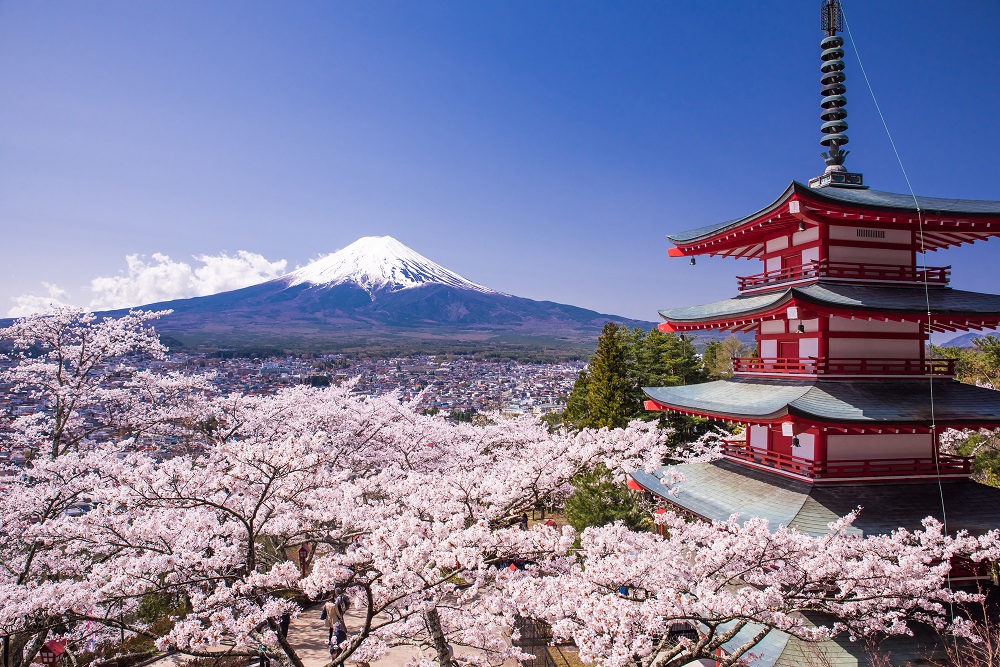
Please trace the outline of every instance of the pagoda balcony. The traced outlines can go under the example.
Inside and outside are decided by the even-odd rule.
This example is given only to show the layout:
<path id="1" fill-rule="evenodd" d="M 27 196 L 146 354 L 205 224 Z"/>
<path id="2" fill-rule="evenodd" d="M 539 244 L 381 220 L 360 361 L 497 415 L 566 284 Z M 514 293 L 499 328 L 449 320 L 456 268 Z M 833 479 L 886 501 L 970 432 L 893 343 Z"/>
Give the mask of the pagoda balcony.
<path id="1" fill-rule="evenodd" d="M 755 291 L 790 282 L 802 282 L 823 278 L 846 281 L 896 283 L 925 283 L 936 285 L 948 285 L 951 271 L 951 266 L 918 268 L 906 266 L 865 264 L 859 263 L 832 262 L 825 260 L 816 260 L 797 266 L 783 268 L 749 276 L 737 277 L 739 292 Z"/>
<path id="2" fill-rule="evenodd" d="M 833 358 L 819 359 L 815 357 L 797 358 L 777 358 L 731 357 L 734 373 L 738 375 L 796 376 L 861 377 L 932 376 L 950 378 L 955 377 L 957 359 L 930 359 L 924 360 L 898 359 L 843 359 Z"/>
<path id="3" fill-rule="evenodd" d="M 972 458 L 940 454 L 936 462 L 933 458 L 911 458 L 816 461 L 797 456 L 750 447 L 743 441 L 728 440 L 722 443 L 723 457 L 759 468 L 771 469 L 779 473 L 821 481 L 857 480 L 866 478 L 965 477 L 971 475 Z"/>

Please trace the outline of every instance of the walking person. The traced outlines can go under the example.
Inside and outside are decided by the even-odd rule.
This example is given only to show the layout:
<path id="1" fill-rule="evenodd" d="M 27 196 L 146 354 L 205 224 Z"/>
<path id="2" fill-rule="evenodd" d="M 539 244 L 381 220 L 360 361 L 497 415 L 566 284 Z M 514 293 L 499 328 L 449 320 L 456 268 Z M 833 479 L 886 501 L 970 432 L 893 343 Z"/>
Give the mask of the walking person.
<path id="1" fill-rule="evenodd" d="M 321 618 L 328 629 L 328 642 L 332 641 L 335 624 L 343 621 L 343 614 L 339 611 L 339 607 L 335 602 L 335 598 L 330 598 L 324 605 Z"/>
<path id="2" fill-rule="evenodd" d="M 340 645 L 347 640 L 347 634 L 345 624 L 341 621 L 337 621 L 331 629 L 331 637 L 329 641 L 329 647 L 331 660 L 335 660 L 340 654 L 342 649 L 341 649 Z"/>
<path id="3" fill-rule="evenodd" d="M 337 588 L 332 598 L 325 603 L 321 617 L 324 621 L 325 626 L 328 628 L 328 641 L 332 641 L 335 625 L 339 622 L 346 628 L 346 624 L 344 619 L 344 615 L 349 605 L 349 600 L 344 594 L 342 588 Z"/>

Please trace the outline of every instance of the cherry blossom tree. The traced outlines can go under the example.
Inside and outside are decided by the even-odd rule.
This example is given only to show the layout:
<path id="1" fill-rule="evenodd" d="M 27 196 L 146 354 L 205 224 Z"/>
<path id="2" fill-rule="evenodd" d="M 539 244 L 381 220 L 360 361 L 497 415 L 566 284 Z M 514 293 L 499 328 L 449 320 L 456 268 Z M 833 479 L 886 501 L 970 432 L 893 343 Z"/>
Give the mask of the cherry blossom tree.
<path id="1" fill-rule="evenodd" d="M 687 522 L 669 512 L 658 517 L 664 535 L 630 531 L 617 524 L 583 532 L 539 526 L 521 531 L 510 520 L 539 506 L 557 506 L 570 494 L 573 477 L 600 464 L 618 475 L 680 457 L 665 444 L 668 433 L 649 423 L 631 423 L 628 428 L 553 432 L 529 419 L 495 419 L 487 425 L 455 424 L 419 412 L 393 395 L 365 399 L 352 393 L 351 383 L 325 389 L 295 387 L 268 396 L 218 395 L 189 377 L 135 370 L 124 361 L 132 354 L 162 355 L 143 313 L 119 323 L 61 311 L 43 325 L 29 318 L 4 331 L 22 355 L 9 377 L 47 403 L 49 413 L 14 423 L 21 443 L 47 437 L 52 453 L 10 479 L 0 504 L 0 633 L 16 639 L 14 665 L 29 661 L 46 636 L 62 636 L 73 646 L 103 644 L 113 652 L 120 636 L 145 636 L 159 647 L 198 656 L 224 644 L 232 655 L 265 654 L 285 664 L 302 666 L 295 649 L 277 630 L 281 616 L 299 614 L 301 597 L 317 599 L 342 586 L 365 616 L 335 662 L 375 659 L 392 646 L 415 643 L 433 649 L 436 665 L 497 665 L 522 655 L 510 643 L 517 615 L 550 623 L 557 636 L 575 639 L 585 661 L 613 666 L 672 667 L 725 652 L 724 664 L 737 664 L 771 631 L 817 641 L 841 632 L 903 634 L 912 619 L 962 634 L 969 629 L 962 621 L 946 627 L 942 604 L 972 599 L 945 587 L 950 559 L 997 560 L 997 536 L 946 536 L 933 520 L 920 531 L 864 538 L 848 533 L 852 516 L 832 525 L 829 536 L 811 537 L 758 519 L 712 523 Z M 188 452 L 160 462 L 136 444 L 144 433 L 182 431 L 192 444 Z M 100 443 L 82 408 L 110 405 L 99 425 L 124 439 Z M 153 597 L 170 601 L 162 619 L 144 617 L 142 604 Z M 308 572 L 301 572 L 293 559 L 304 544 L 311 554 Z M 692 456 L 711 457 L 713 451 L 709 439 L 691 446 Z M 79 517 L 67 511 L 85 499 L 94 508 Z M 476 649 L 453 658 L 455 646 Z"/>
<path id="2" fill-rule="evenodd" d="M 479 648 L 487 661 L 500 662 L 514 653 L 503 637 L 512 615 L 490 613 L 469 590 L 478 579 L 480 587 L 495 577 L 497 561 L 524 553 L 505 545 L 502 535 L 517 531 L 502 529 L 511 513 L 529 510 L 541 499 L 555 503 L 569 492 L 568 482 L 581 468 L 603 462 L 620 467 L 660 460 L 664 434 L 646 423 L 628 430 L 552 434 L 531 420 L 505 421 L 485 427 L 454 425 L 422 414 L 392 397 L 364 400 L 351 395 L 349 386 L 322 390 L 295 387 L 271 397 L 229 397 L 218 400 L 214 443 L 199 457 L 180 457 L 160 463 L 137 451 L 123 460 L 109 459 L 99 468 L 106 490 L 97 494 L 100 508 L 81 519 L 74 549 L 85 554 L 114 545 L 115 556 L 91 570 L 80 602 L 66 601 L 78 616 L 96 623 L 95 600 L 103 598 L 102 609 L 127 609 L 149 593 L 168 593 L 184 598 L 183 617 L 156 643 L 196 655 L 224 640 L 234 645 L 233 653 L 254 654 L 261 645 L 284 662 L 300 664 L 292 646 L 275 632 L 277 619 L 296 609 L 285 597 L 298 591 L 317 597 L 337 586 L 348 586 L 367 610 L 367 619 L 341 660 L 358 650 L 375 656 L 390 646 L 428 639 L 440 647 L 455 640 Z M 302 544 L 314 545 L 313 573 L 303 581 L 289 557 Z M 127 630 L 142 633 L 150 630 L 135 622 Z M 455 609 L 459 588 L 464 602 Z"/>
<path id="3" fill-rule="evenodd" d="M 165 351 L 149 323 L 164 313 L 134 311 L 121 318 L 102 318 L 78 309 L 59 307 L 53 313 L 22 318 L 0 332 L 0 342 L 7 351 L 7 367 L 0 375 L 0 380 L 36 405 L 36 411 L 14 417 L 0 436 L 3 449 L 44 453 L 24 470 L 6 470 L 7 488 L 0 501 L 3 529 L 0 533 L 0 586 L 5 587 L 7 601 L 13 603 L 34 596 L 33 586 L 59 578 L 71 562 L 61 558 L 61 540 L 45 533 L 65 519 L 67 513 L 88 509 L 96 482 L 92 462 L 83 465 L 84 455 L 105 441 L 148 433 L 158 425 L 175 433 L 177 425 L 172 418 L 182 395 L 202 394 L 209 388 L 203 379 L 156 375 L 135 369 L 136 360 L 162 359 Z M 48 636 L 48 631 L 63 621 L 28 612 L 19 618 L 3 615 L 5 652 L 14 654 L 14 664 L 30 661 Z M 113 457 L 120 452 L 120 446 L 102 455 Z"/>
<path id="4" fill-rule="evenodd" d="M 504 586 L 520 613 L 550 623 L 556 638 L 574 639 L 585 662 L 617 667 L 679 667 L 700 659 L 714 659 L 724 666 L 741 664 L 771 632 L 784 632 L 808 641 L 820 641 L 845 632 L 853 636 L 910 634 L 909 621 L 918 621 L 952 633 L 967 634 L 970 627 L 961 618 L 948 622 L 945 605 L 975 598 L 946 588 L 950 559 L 959 555 L 976 561 L 995 560 L 1000 552 L 996 533 L 980 537 L 944 535 L 940 522 L 927 518 L 921 531 L 899 530 L 889 535 L 863 537 L 848 532 L 855 514 L 831 524 L 828 536 L 812 537 L 756 517 L 741 523 L 735 516 L 726 522 L 691 522 L 669 512 L 656 517 L 666 535 L 632 532 L 620 525 L 586 529 L 579 554 L 559 550 L 566 538 L 552 534 L 552 557 L 525 572 L 510 573 Z"/>
<path id="5" fill-rule="evenodd" d="M 128 385 L 136 370 L 130 363 L 135 357 L 162 358 L 166 350 L 148 323 L 169 312 L 133 311 L 121 318 L 99 318 L 93 313 L 70 307 L 59 307 L 50 313 L 22 318 L 0 332 L 0 341 L 8 341 L 14 366 L 0 374 L 0 382 L 11 383 L 15 392 L 24 393 L 40 407 L 35 412 L 17 417 L 12 424 L 13 440 L 7 446 L 28 449 L 43 445 L 50 459 L 92 443 L 99 434 L 110 435 L 119 430 L 137 425 L 115 400 L 128 395 L 137 387 Z"/>

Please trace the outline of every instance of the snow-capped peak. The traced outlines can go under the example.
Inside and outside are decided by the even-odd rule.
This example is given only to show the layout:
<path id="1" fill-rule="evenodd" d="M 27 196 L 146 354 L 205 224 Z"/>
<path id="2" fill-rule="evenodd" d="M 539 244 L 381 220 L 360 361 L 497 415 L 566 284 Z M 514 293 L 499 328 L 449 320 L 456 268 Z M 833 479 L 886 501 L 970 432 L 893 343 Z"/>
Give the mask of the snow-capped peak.
<path id="1" fill-rule="evenodd" d="M 325 256 L 284 276 L 289 286 L 303 284 L 331 286 L 349 282 L 356 284 L 369 292 L 386 289 L 397 291 L 432 283 L 486 293 L 498 293 L 493 290 L 472 282 L 426 258 L 389 236 L 377 237 L 363 237 L 337 252 Z"/>

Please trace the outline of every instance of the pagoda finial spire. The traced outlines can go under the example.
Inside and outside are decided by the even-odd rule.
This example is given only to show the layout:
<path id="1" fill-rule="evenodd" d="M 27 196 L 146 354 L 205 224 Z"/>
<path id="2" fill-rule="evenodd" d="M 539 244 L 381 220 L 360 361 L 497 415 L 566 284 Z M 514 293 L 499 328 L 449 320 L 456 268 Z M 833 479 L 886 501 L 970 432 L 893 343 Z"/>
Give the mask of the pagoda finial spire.
<path id="1" fill-rule="evenodd" d="M 814 187 L 822 187 L 827 185 L 860 186 L 862 182 L 861 174 L 849 174 L 843 164 L 849 152 L 841 148 L 850 141 L 845 133 L 848 128 L 846 105 L 843 40 L 837 33 L 843 30 L 844 20 L 840 0 L 822 0 L 820 24 L 826 35 L 821 42 L 821 92 L 823 96 L 821 103 L 822 137 L 820 144 L 829 150 L 821 154 L 827 166 L 824 175 L 809 182 Z"/>

